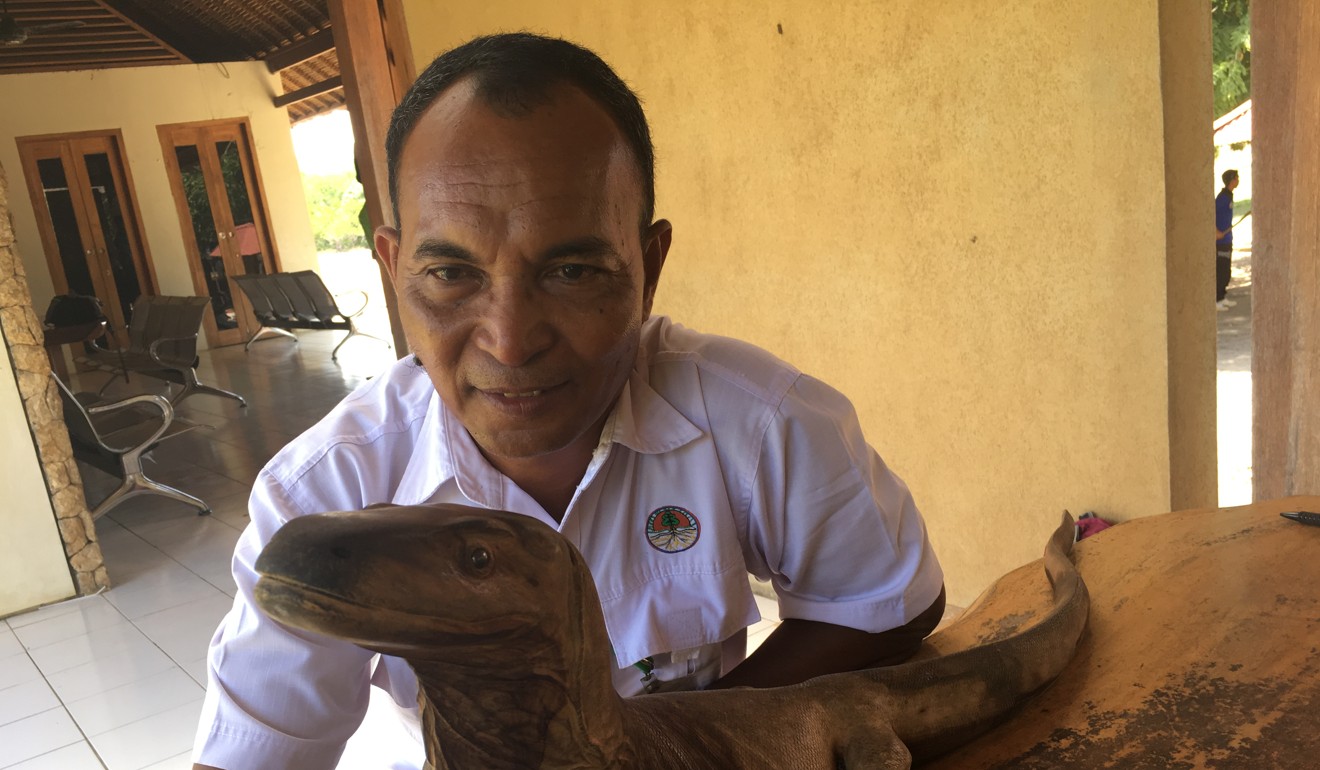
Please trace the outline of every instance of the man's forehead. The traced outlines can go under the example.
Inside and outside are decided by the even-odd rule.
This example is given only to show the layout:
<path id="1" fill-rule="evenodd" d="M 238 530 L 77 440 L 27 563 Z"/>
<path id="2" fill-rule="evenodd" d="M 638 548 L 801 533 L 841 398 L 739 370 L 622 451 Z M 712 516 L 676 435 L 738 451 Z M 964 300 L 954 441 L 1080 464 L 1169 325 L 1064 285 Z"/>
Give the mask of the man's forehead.
<path id="1" fill-rule="evenodd" d="M 629 158 L 626 141 L 606 110 L 579 89 L 567 83 L 550 85 L 541 97 L 530 101 L 525 110 L 512 111 L 492 105 L 481 92 L 474 78 L 469 77 L 462 80 L 439 95 L 420 117 L 404 144 L 403 155 L 410 163 L 441 162 L 458 168 L 496 162 L 545 161 L 560 157 L 578 163 L 593 159 L 602 164 L 621 152 Z"/>
<path id="2" fill-rule="evenodd" d="M 399 184 L 401 214 L 414 202 L 426 208 L 448 204 L 491 204 L 504 208 L 535 200 L 608 197 L 629 209 L 626 199 L 636 195 L 636 206 L 641 206 L 640 176 L 628 144 L 606 110 L 571 84 L 552 86 L 545 99 L 534 102 L 530 110 L 514 115 L 491 106 L 479 92 L 474 81 L 469 77 L 442 93 L 422 115 L 406 141 L 401 158 Z"/>

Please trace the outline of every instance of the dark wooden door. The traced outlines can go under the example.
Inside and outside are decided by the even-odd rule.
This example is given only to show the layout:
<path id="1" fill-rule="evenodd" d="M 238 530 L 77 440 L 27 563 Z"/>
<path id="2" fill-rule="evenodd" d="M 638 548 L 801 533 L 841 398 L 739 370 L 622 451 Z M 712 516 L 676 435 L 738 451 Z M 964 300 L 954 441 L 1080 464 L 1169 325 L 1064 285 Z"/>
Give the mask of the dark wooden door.
<path id="1" fill-rule="evenodd" d="M 117 131 L 19 138 L 17 142 L 52 281 L 57 293 L 77 293 L 99 297 L 114 329 L 123 329 L 130 317 L 132 304 L 141 294 L 153 294 L 156 290 L 152 267 L 140 229 L 140 223 Z"/>
<path id="2" fill-rule="evenodd" d="M 241 275 L 276 272 L 278 263 L 273 251 L 260 183 L 245 120 L 159 126 L 158 130 L 184 234 L 188 259 L 197 294 L 212 298 L 204 326 L 210 346 L 236 344 L 244 341 L 260 327 L 247 303 L 230 278 Z"/>

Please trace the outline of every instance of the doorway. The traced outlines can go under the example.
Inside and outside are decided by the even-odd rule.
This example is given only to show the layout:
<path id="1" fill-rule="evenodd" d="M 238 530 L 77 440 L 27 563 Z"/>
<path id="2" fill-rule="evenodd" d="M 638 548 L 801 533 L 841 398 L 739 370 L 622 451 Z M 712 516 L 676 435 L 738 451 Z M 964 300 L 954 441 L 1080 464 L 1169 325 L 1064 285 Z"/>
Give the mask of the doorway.
<path id="1" fill-rule="evenodd" d="M 17 143 L 53 285 L 58 294 L 76 293 L 98 297 L 114 329 L 126 329 L 133 302 L 142 294 L 156 294 L 155 274 L 140 229 L 141 219 L 122 152 L 122 138 L 118 130 L 17 138 Z"/>
<path id="2" fill-rule="evenodd" d="M 158 126 L 166 166 L 184 234 L 185 250 L 197 294 L 211 298 L 211 311 L 205 316 L 204 327 L 210 347 L 242 343 L 261 327 L 229 278 L 236 276 L 277 272 L 279 263 L 271 241 L 264 196 L 252 148 L 250 127 L 244 118 L 196 123 Z"/>

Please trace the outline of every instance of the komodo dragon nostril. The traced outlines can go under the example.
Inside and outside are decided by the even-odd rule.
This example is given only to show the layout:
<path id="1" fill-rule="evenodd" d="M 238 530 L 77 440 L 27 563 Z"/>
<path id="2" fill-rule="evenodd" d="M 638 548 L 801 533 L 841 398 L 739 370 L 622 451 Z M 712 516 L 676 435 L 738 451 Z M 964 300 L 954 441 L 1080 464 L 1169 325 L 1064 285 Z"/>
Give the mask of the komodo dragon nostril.
<path id="1" fill-rule="evenodd" d="M 350 552 L 348 549 L 341 546 L 335 546 L 330 549 L 331 554 L 337 558 L 342 559 L 346 559 L 350 557 Z"/>

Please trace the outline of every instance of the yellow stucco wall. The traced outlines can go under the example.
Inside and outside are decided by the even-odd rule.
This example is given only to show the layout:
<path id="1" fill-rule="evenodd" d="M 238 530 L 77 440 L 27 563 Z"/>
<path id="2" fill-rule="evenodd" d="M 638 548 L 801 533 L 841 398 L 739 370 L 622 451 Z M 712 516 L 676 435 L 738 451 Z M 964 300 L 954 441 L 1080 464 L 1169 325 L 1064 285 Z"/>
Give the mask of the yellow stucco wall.
<path id="1" fill-rule="evenodd" d="M 657 309 L 697 329 L 748 338 L 851 395 L 874 446 L 913 487 L 948 575 L 951 603 L 965 605 L 997 576 L 1036 556 L 1063 508 L 1125 519 L 1169 510 L 1171 492 L 1160 45 L 1156 4 L 1136 0 L 1023 0 L 894 0 L 885 3 L 700 0 L 441 3 L 405 0 L 405 13 L 419 72 L 437 52 L 482 33 L 525 29 L 565 36 L 595 49 L 640 93 L 650 116 L 658 157 L 658 213 L 675 223 L 674 245 L 657 297 Z"/>
<path id="2" fill-rule="evenodd" d="M 17 241 L 27 272 L 39 317 L 54 293 L 14 137 L 110 129 L 122 130 L 125 151 L 143 219 L 143 227 L 162 294 L 196 295 L 184 254 L 184 232 L 171 194 L 156 126 L 246 116 L 250 122 L 277 250 L 285 270 L 315 269 L 316 259 L 312 233 L 290 135 L 287 110 L 272 107 L 272 94 L 278 93 L 279 81 L 259 62 L 246 62 L 0 76 L 0 149 L 0 164 L 10 170 L 11 204 Z"/>

